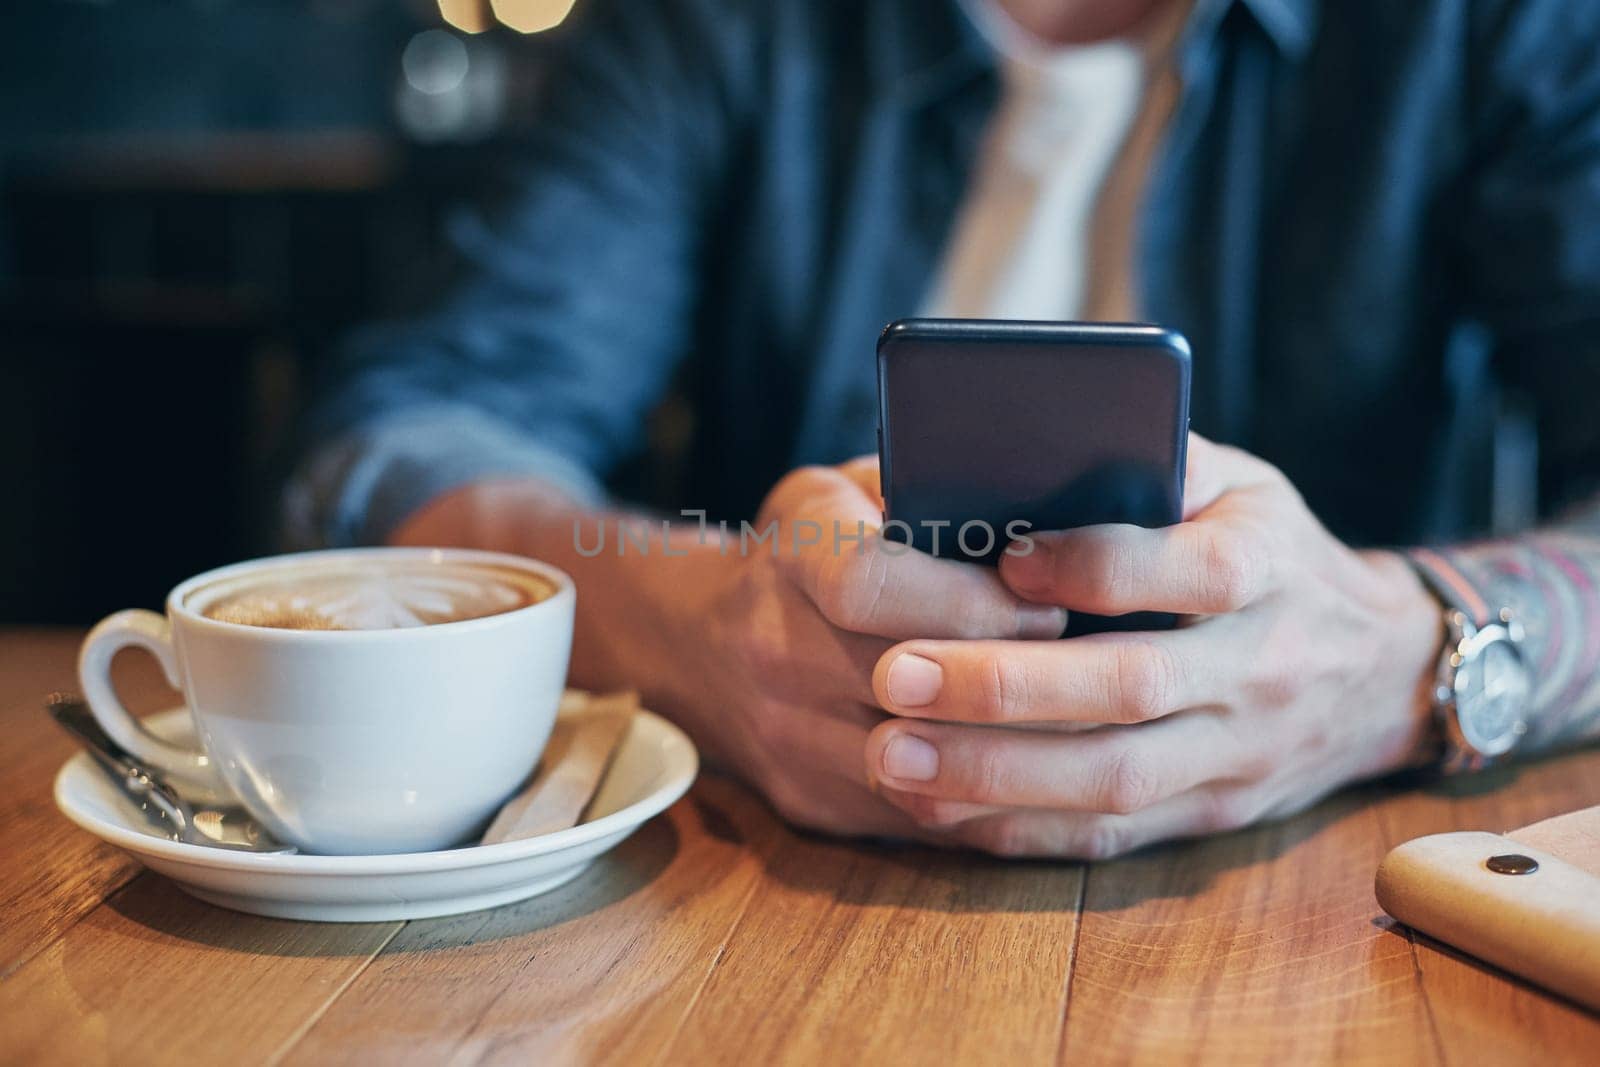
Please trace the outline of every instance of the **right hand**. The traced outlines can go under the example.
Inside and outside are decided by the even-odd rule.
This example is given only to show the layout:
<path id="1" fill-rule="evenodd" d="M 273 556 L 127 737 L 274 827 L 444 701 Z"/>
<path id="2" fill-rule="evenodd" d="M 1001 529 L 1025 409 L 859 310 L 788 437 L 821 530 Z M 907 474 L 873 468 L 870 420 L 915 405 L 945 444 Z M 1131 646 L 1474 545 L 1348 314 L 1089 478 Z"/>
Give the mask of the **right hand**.
<path id="1" fill-rule="evenodd" d="M 776 521 L 779 544 L 747 542 L 743 554 L 734 529 L 708 601 L 696 597 L 674 689 L 697 721 L 685 724 L 719 757 L 766 796 L 785 819 L 803 827 L 847 835 L 926 837 L 908 816 L 873 793 L 863 766 L 868 733 L 885 718 L 871 687 L 874 665 L 894 642 L 912 638 L 983 639 L 1041 639 L 1059 636 L 1065 624 L 1065 611 L 1024 601 L 1005 587 L 994 570 L 923 554 L 879 538 L 882 504 L 876 458 L 865 457 L 835 468 L 807 467 L 787 475 L 768 495 L 753 528 L 762 534 Z M 864 529 L 863 541 L 834 540 L 835 521 L 846 538 Z M 820 530 L 820 543 L 796 547 L 796 530 L 804 541 Z"/>

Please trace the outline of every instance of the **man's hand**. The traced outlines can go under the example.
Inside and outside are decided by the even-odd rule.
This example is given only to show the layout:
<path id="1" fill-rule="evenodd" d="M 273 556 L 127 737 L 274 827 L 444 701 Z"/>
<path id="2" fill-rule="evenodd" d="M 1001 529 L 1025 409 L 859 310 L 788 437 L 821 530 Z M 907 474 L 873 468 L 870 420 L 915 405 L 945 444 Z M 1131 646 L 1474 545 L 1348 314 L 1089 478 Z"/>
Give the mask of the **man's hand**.
<path id="1" fill-rule="evenodd" d="M 1441 637 L 1440 611 L 1405 562 L 1392 552 L 1352 552 L 1321 527 L 1280 471 L 1247 454 L 1191 435 L 1184 522 L 1162 530 L 1113 525 L 1036 536 L 1032 554 L 1005 556 L 999 572 L 1007 585 L 1028 600 L 1103 615 L 1148 611 L 1179 613 L 1185 622 L 1170 632 L 1097 635 L 1061 641 L 911 640 L 889 649 L 876 664 L 872 687 L 878 703 L 896 716 L 874 728 L 867 747 L 868 772 L 888 798 L 928 829 L 998 854 L 1105 858 L 1157 840 L 1220 831 L 1301 809 L 1339 785 L 1401 767 L 1419 752 L 1426 724 L 1425 687 Z"/>
<path id="2" fill-rule="evenodd" d="M 762 791 L 789 821 L 811 828 L 847 834 L 918 836 L 917 824 L 871 791 L 861 757 L 870 731 L 885 719 L 872 690 L 872 670 L 894 641 L 914 636 L 965 640 L 1043 639 L 1060 635 L 1066 620 L 1062 609 L 1028 602 L 1010 591 L 993 571 L 930 556 L 880 540 L 876 461 L 862 460 L 837 468 L 805 468 L 788 475 L 770 493 L 754 526 L 758 534 L 774 527 L 777 541 L 726 544 L 726 557 L 711 575 L 712 597 L 683 618 L 690 640 L 679 655 L 679 689 L 684 703 L 712 711 L 699 732 L 719 755 Z"/>

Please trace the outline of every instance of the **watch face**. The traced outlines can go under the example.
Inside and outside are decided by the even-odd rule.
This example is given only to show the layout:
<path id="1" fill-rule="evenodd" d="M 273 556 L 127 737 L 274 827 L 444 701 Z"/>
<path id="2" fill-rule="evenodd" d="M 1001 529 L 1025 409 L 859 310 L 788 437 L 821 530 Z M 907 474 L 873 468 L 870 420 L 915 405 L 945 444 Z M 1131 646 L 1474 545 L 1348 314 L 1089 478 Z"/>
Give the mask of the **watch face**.
<path id="1" fill-rule="evenodd" d="M 1484 755 L 1497 755 L 1510 749 L 1522 732 L 1531 689 L 1527 670 L 1516 647 L 1507 638 L 1484 633 L 1486 641 L 1477 648 L 1477 653 L 1459 668 L 1455 679 L 1457 718 L 1460 728 L 1469 744 Z"/>

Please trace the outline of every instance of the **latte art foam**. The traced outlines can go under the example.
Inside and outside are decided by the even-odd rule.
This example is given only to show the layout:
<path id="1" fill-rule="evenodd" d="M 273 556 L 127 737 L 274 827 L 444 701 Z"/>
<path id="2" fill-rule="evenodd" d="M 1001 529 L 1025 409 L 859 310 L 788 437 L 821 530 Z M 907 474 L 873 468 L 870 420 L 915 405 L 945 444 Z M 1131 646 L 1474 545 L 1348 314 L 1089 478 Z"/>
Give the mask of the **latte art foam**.
<path id="1" fill-rule="evenodd" d="M 484 617 L 521 608 L 549 597 L 555 589 L 536 577 L 488 567 L 444 565 L 366 565 L 294 572 L 227 583 L 208 597 L 202 590 L 198 611 L 210 619 L 245 625 L 298 630 L 375 630 L 412 628 Z"/>

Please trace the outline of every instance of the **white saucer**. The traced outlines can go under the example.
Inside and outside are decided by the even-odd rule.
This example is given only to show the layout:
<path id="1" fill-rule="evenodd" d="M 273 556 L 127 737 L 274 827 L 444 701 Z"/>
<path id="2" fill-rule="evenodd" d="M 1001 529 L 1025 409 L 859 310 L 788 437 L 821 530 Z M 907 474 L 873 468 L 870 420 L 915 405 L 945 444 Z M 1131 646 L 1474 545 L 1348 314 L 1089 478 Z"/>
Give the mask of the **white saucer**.
<path id="1" fill-rule="evenodd" d="M 83 829 L 129 852 L 197 898 L 228 908 L 273 917 L 321 921 L 382 921 L 421 918 L 484 909 L 528 898 L 565 884 L 686 792 L 697 773 L 698 759 L 691 741 L 675 726 L 649 711 L 638 712 L 593 802 L 589 821 L 569 829 L 519 841 L 414 854 L 347 856 L 251 854 L 180 843 L 158 836 L 86 753 L 75 754 L 55 777 L 55 800 L 62 811 Z M 144 720 L 156 733 L 173 739 L 192 738 L 192 718 L 181 706 Z M 582 695 L 569 691 L 561 706 L 563 716 L 582 707 Z"/>

